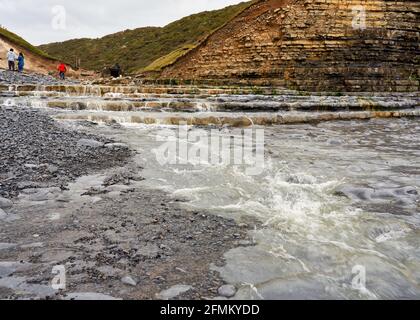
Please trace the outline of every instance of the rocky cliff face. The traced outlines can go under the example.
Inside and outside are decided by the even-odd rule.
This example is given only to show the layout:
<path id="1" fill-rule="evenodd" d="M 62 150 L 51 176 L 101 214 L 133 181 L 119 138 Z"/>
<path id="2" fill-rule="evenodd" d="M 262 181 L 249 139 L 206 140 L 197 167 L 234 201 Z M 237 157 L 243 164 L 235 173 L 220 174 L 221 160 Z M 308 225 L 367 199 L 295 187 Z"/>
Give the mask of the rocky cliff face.
<path id="1" fill-rule="evenodd" d="M 208 38 L 203 43 L 163 71 L 161 78 L 196 79 L 247 79 L 257 83 L 264 81 L 300 90 L 367 91 L 419 91 L 420 65 L 420 2 L 403 0 L 397 1 L 357 0 L 263 0 L 257 2 Z"/>

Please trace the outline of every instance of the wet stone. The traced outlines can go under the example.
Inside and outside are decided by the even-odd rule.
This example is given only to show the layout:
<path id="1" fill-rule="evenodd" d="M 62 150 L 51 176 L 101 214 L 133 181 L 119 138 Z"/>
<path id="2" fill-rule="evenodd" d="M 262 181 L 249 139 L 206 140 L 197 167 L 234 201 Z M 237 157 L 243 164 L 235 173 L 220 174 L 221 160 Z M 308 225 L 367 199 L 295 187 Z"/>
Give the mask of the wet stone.
<path id="1" fill-rule="evenodd" d="M 130 147 L 126 144 L 122 143 L 109 143 L 111 144 L 106 144 L 105 147 L 109 149 L 124 149 L 128 150 L 129 148 Z"/>
<path id="2" fill-rule="evenodd" d="M 223 297 L 229 298 L 234 297 L 237 291 L 235 287 L 236 286 L 230 285 L 224 285 L 218 289 L 218 294 Z"/>
<path id="3" fill-rule="evenodd" d="M 114 268 L 110 266 L 103 266 L 96 269 L 98 270 L 98 271 L 107 277 L 113 277 L 118 276 L 121 272 L 121 270 L 119 269 Z"/>
<path id="4" fill-rule="evenodd" d="M 49 173 L 53 174 L 58 172 L 59 170 L 57 166 L 52 165 L 48 165 L 46 168 Z"/>
<path id="5" fill-rule="evenodd" d="M 22 249 L 28 249 L 41 248 L 45 245 L 41 242 L 36 242 L 34 243 L 33 243 L 22 245 L 21 246 Z"/>
<path id="6" fill-rule="evenodd" d="M 418 194 L 417 190 L 413 187 L 391 188 L 382 188 L 382 189 L 358 187 L 354 186 L 343 186 L 337 190 L 336 194 L 338 195 L 345 196 L 353 200 L 371 202 L 392 201 L 399 202 L 402 206 L 407 205 L 413 203 L 417 198 Z"/>
<path id="7" fill-rule="evenodd" d="M 12 261 L 0 261 L 0 278 L 6 277 L 12 274 L 20 268 L 25 265 L 18 263 L 20 262 Z"/>
<path id="8" fill-rule="evenodd" d="M 24 164 L 24 167 L 28 169 L 37 169 L 39 166 L 35 164 Z"/>
<path id="9" fill-rule="evenodd" d="M 86 292 L 79 292 L 77 293 L 71 293 L 67 295 L 64 299 L 67 300 L 79 300 L 83 301 L 96 300 L 104 301 L 109 300 L 121 300 L 112 296 L 100 293 Z"/>
<path id="10" fill-rule="evenodd" d="M 43 191 L 45 192 L 40 192 L 35 194 L 28 197 L 28 200 L 36 202 L 40 202 L 49 200 L 51 196 L 52 195 L 48 192 L 47 192 Z"/>
<path id="11" fill-rule="evenodd" d="M 11 243 L 0 243 L 0 250 L 6 250 L 12 248 L 14 248 L 18 245 Z"/>
<path id="12" fill-rule="evenodd" d="M 137 281 L 135 280 L 130 276 L 126 276 L 121 279 L 122 283 L 127 284 L 125 285 L 133 286 L 133 287 L 137 286 Z"/>
<path id="13" fill-rule="evenodd" d="M 161 300 L 168 300 L 173 299 L 184 293 L 185 293 L 193 289 L 193 287 L 188 285 L 176 285 L 172 287 L 164 291 L 163 291 L 157 295 L 157 298 Z"/>
<path id="14" fill-rule="evenodd" d="M 105 145 L 103 143 L 96 140 L 90 139 L 80 139 L 77 143 L 77 144 L 79 147 L 96 148 L 101 148 Z"/>
<path id="15" fill-rule="evenodd" d="M 159 257 L 159 254 L 160 250 L 158 246 L 153 244 L 149 244 L 151 245 L 147 245 L 138 249 L 137 254 L 144 257 L 151 259 Z"/>
<path id="16" fill-rule="evenodd" d="M 0 219 L 5 219 L 7 217 L 7 213 L 2 209 L 0 209 Z"/>

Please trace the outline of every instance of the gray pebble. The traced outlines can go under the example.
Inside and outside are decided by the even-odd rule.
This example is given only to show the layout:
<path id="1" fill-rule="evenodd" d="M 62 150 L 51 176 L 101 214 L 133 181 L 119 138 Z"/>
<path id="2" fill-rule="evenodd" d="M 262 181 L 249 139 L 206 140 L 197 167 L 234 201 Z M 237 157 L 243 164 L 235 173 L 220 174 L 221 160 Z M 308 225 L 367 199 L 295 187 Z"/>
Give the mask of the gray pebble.
<path id="1" fill-rule="evenodd" d="M 137 286 L 137 281 L 135 281 L 132 277 L 128 276 L 124 276 L 126 277 L 123 277 L 121 281 L 125 284 L 127 285 L 134 286 L 134 287 Z"/>
<path id="2" fill-rule="evenodd" d="M 229 298 L 234 297 L 236 293 L 236 289 L 235 286 L 231 285 L 224 285 L 218 289 L 218 294 L 223 297 Z"/>
<path id="3" fill-rule="evenodd" d="M 0 219 L 5 219 L 7 217 L 7 213 L 1 209 L 0 210 Z"/>
<path id="4" fill-rule="evenodd" d="M 101 148 L 105 145 L 103 143 L 96 140 L 90 139 L 80 139 L 77 143 L 77 144 L 79 147 L 96 148 Z"/>
<path id="5" fill-rule="evenodd" d="M 8 199 L 0 197 L 0 209 L 10 209 L 13 205 L 12 201 Z"/>

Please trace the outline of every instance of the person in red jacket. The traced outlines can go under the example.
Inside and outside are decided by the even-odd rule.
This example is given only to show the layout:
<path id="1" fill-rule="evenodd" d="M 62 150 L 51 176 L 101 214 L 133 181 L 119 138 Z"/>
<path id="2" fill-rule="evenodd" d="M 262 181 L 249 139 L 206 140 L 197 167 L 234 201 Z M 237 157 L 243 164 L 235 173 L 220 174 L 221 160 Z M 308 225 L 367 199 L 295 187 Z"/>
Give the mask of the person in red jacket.
<path id="1" fill-rule="evenodd" d="M 65 75 L 67 71 L 67 68 L 65 64 L 64 63 L 60 63 L 57 69 L 58 69 L 60 78 L 63 80 L 65 80 Z"/>

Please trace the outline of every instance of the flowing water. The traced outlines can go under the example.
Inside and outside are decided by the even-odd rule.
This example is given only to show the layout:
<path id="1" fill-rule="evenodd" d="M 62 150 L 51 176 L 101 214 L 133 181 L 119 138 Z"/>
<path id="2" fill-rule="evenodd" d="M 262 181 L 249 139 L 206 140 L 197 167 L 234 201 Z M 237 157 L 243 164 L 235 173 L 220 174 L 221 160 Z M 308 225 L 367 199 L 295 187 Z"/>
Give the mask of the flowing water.
<path id="1" fill-rule="evenodd" d="M 408 118 L 359 120 L 268 126 L 253 126 L 254 130 L 264 130 L 264 169 L 258 174 L 248 174 L 246 165 L 233 165 L 228 163 L 190 162 L 178 153 L 177 164 L 161 164 L 155 152 L 163 143 L 161 138 L 169 133 L 177 134 L 179 126 L 168 126 L 169 122 L 155 121 L 153 125 L 146 125 L 141 121 L 132 121 L 134 110 L 93 111 L 89 108 L 71 110 L 54 110 L 54 116 L 63 120 L 95 120 L 100 123 L 112 120 L 122 123 L 122 127 L 102 124 L 93 130 L 127 143 L 138 152 L 135 160 L 144 167 L 145 186 L 164 190 L 177 198 L 186 200 L 181 205 L 193 210 L 204 211 L 235 219 L 240 223 L 255 226 L 250 233 L 254 244 L 243 243 L 237 248 L 226 253 L 226 266 L 213 266 L 226 281 L 240 288 L 236 297 L 250 299 L 398 299 L 420 298 L 420 123 L 416 117 Z M 200 132 L 227 138 L 241 136 L 241 130 L 218 125 L 212 122 L 200 128 Z M 196 111 L 194 118 L 205 117 L 255 118 L 255 114 L 226 112 L 222 115 L 208 110 Z M 180 117 L 173 109 L 144 115 L 149 118 Z M 204 142 L 184 140 L 189 149 Z M 242 143 L 239 139 L 228 145 L 232 149 Z M 258 115 L 265 117 L 279 116 L 271 112 Z M 46 103 L 38 105 L 30 97 L 31 105 L 47 107 Z M 29 100 L 17 100 L 21 104 Z"/>
<path id="2" fill-rule="evenodd" d="M 256 246 L 238 248 L 226 253 L 227 265 L 218 269 L 227 282 L 241 286 L 238 297 L 274 299 L 281 298 L 420 298 L 420 210 L 418 193 L 420 189 L 420 124 L 415 120 L 376 120 L 369 122 L 332 122 L 316 126 L 306 125 L 265 127 L 265 169 L 261 175 L 248 175 L 242 166 L 198 164 L 160 166 L 153 151 L 159 144 L 156 140 L 162 129 L 143 126 L 131 126 L 119 132 L 108 133 L 126 142 L 140 152 L 137 161 L 145 167 L 146 186 L 165 190 L 174 196 L 189 199 L 184 205 L 190 209 L 205 210 L 243 222 L 255 219 L 261 223 L 252 233 Z M 356 287 L 353 283 L 361 266 L 366 271 L 366 289 Z M 228 130 L 220 135 L 233 134 Z"/>

